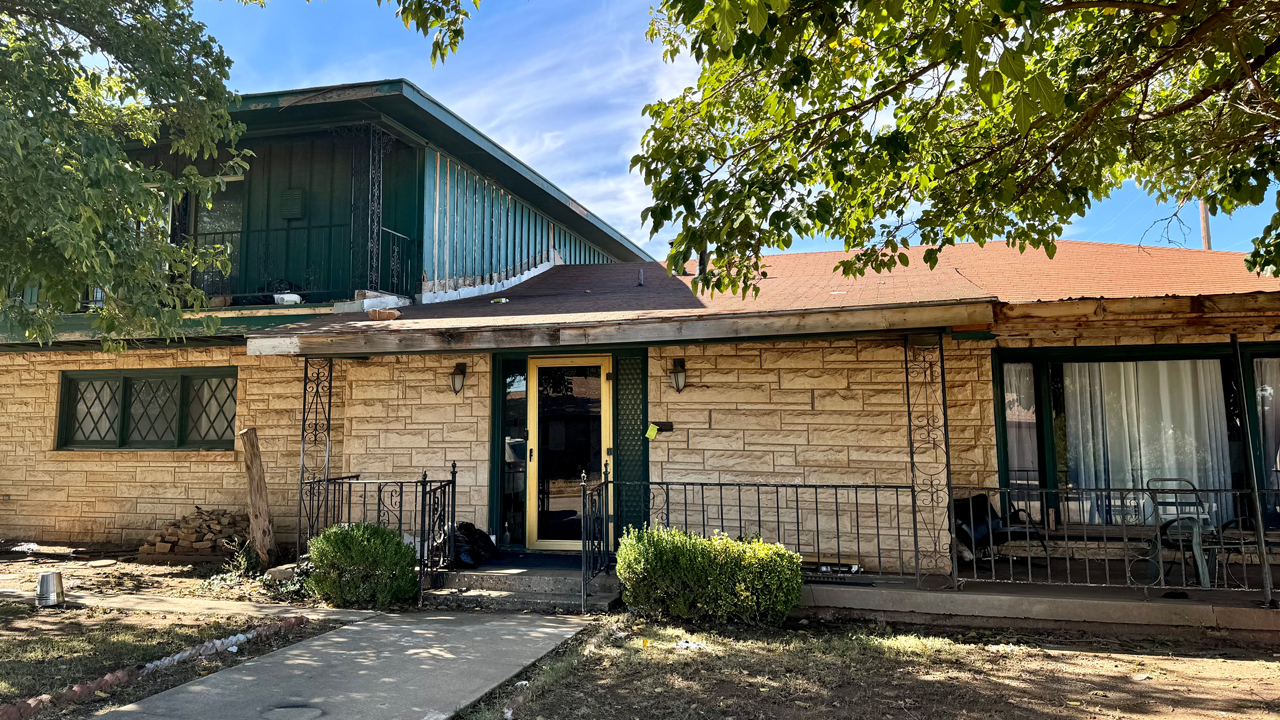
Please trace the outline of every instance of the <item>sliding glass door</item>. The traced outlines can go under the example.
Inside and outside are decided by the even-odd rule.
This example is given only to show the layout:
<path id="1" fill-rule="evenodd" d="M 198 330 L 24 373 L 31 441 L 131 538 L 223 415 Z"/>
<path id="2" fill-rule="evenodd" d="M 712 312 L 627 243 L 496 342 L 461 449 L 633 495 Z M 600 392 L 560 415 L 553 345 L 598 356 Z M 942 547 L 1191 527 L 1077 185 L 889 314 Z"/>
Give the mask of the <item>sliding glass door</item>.
<path id="1" fill-rule="evenodd" d="M 1061 367 L 1065 426 L 1066 468 L 1069 486 L 1083 490 L 1162 489 L 1174 487 L 1211 491 L 1232 490 L 1233 476 L 1222 362 L 1218 360 L 1173 360 L 1161 361 L 1088 363 L 1063 363 Z M 1089 502 L 1087 522 L 1152 522 L 1155 516 L 1145 507 L 1146 493 L 1127 495 L 1106 494 L 1107 502 Z M 1230 503 L 1211 503 L 1210 518 L 1216 526 L 1234 516 Z M 1123 519 L 1114 516 L 1118 511 L 1128 514 Z"/>
<path id="2" fill-rule="evenodd" d="M 1247 489 L 1245 440 L 1232 361 L 1226 356 L 1179 359 L 1142 359 L 1143 351 L 1135 351 L 1133 359 L 1094 361 L 1083 350 L 1009 353 L 1011 361 L 1001 364 L 1004 400 L 1002 476 L 1014 500 L 1030 506 L 1040 498 L 1056 509 L 1061 523 L 1148 525 L 1158 523 L 1161 492 L 1202 493 L 1205 519 L 1219 526 L 1238 514 L 1236 492 Z M 1268 451 L 1274 460 L 1280 451 L 1280 406 L 1260 409 L 1270 434 Z M 1279 358 L 1257 372 L 1280 386 Z M 1280 471 L 1273 472 L 1274 485 L 1280 490 Z M 1070 495 L 1070 507 L 1061 505 Z"/>
<path id="3" fill-rule="evenodd" d="M 1258 436 L 1261 440 L 1259 450 L 1261 455 L 1259 488 L 1262 494 L 1262 505 L 1268 527 L 1280 526 L 1280 358 L 1257 358 L 1253 361 L 1254 381 L 1258 422 Z"/>

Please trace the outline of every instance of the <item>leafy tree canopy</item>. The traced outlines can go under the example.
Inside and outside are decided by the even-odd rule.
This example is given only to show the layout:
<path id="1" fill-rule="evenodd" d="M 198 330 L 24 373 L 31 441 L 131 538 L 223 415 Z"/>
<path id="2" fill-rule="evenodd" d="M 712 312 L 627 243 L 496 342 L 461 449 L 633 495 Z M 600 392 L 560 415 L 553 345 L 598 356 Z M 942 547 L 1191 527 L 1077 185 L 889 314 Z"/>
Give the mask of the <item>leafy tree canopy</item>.
<path id="1" fill-rule="evenodd" d="M 100 289 L 100 307 L 92 309 L 95 326 L 109 346 L 119 347 L 124 337 L 181 337 L 185 312 L 204 308 L 204 296 L 189 281 L 191 269 L 230 271 L 226 249 L 170 243 L 167 200 L 188 193 L 205 202 L 222 183 L 220 177 L 242 173 L 253 158 L 233 147 L 242 130 L 228 112 L 238 99 L 226 86 L 231 61 L 192 13 L 192 0 L 0 0 L 0 324 L 41 342 L 53 339 L 57 314 L 78 310 L 88 287 Z M 405 25 L 433 35 L 432 61 L 440 60 L 458 47 L 468 13 L 464 0 L 397 0 L 397 12 Z M 167 144 L 184 169 L 174 174 L 130 159 L 126 147 Z M 215 170 L 203 175 L 195 166 L 200 159 Z M 215 329 L 217 319 L 206 316 L 206 330 Z"/>
<path id="2" fill-rule="evenodd" d="M 702 67 L 696 87 L 645 109 L 652 123 L 633 162 L 653 189 L 654 202 L 644 213 L 654 232 L 675 225 L 669 262 L 682 267 L 694 254 L 709 253 L 707 269 L 694 280 L 704 290 L 747 293 L 763 273 L 760 251 L 788 247 L 795 237 L 818 235 L 842 241 L 850 254 L 838 267 L 851 276 L 908 263 L 907 246 L 925 246 L 923 260 L 933 265 L 944 246 L 968 240 L 1042 249 L 1051 257 L 1065 223 L 1130 178 L 1164 202 L 1203 198 L 1214 213 L 1260 203 L 1280 172 L 1280 155 L 1275 144 L 1280 125 L 1280 72 L 1274 59 L 1280 48 L 1280 1 L 1258 0 L 663 0 L 651 26 L 650 37 L 664 44 L 668 58 L 689 53 Z M 1247 264 L 1252 270 L 1274 272 L 1280 265 L 1279 212 L 1259 235 Z"/>

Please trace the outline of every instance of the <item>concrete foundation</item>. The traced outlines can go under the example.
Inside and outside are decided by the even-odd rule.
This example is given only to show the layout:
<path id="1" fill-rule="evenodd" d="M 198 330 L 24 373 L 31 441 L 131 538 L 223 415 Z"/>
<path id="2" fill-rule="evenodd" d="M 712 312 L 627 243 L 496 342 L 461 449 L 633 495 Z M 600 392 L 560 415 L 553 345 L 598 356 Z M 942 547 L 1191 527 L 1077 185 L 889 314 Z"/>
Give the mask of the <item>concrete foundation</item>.
<path id="1" fill-rule="evenodd" d="M 1188 591 L 1188 599 L 1165 599 L 1158 590 L 1151 590 L 1145 597 L 1141 590 L 1124 588 L 1062 587 L 1019 585 L 967 584 L 963 590 L 916 590 L 914 579 L 904 580 L 871 581 L 871 587 L 807 584 L 802 591 L 801 612 L 812 615 L 827 615 L 923 624 L 979 627 L 1071 628 L 1099 632 L 1154 634 L 1210 634 L 1238 636 L 1248 639 L 1280 640 L 1280 611 L 1263 607 L 1261 592 Z"/>

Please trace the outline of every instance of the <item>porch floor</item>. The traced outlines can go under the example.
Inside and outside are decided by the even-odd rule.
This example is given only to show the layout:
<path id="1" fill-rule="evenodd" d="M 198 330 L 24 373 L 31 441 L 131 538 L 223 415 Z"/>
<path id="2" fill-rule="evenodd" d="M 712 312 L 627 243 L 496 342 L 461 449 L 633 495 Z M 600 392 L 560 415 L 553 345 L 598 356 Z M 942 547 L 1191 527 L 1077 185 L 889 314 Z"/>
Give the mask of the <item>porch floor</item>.
<path id="1" fill-rule="evenodd" d="M 805 584 L 801 603 L 804 612 L 820 614 L 834 610 L 846 615 L 897 622 L 967 626 L 1071 627 L 1093 630 L 1150 634 L 1213 632 L 1257 638 L 1260 632 L 1280 641 L 1280 610 L 1263 608 L 1261 591 L 1185 590 L 1186 600 L 1163 597 L 1166 590 L 1123 587 L 1085 587 L 964 581 L 961 590 L 918 590 L 914 578 L 867 578 L 869 585 Z"/>

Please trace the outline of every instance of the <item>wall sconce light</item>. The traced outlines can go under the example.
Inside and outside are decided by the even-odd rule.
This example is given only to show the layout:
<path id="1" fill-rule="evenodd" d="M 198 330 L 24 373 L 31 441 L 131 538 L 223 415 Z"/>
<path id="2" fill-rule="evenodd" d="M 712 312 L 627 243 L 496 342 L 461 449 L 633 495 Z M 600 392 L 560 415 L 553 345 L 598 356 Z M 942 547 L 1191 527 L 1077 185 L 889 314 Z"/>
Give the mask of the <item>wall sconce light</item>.
<path id="1" fill-rule="evenodd" d="M 467 367 L 465 363 L 457 363 L 449 376 L 450 385 L 455 395 L 460 393 L 464 387 L 464 383 L 467 371 Z"/>
<path id="2" fill-rule="evenodd" d="M 672 369 L 670 375 L 672 387 L 678 393 L 682 392 L 686 383 L 686 367 L 684 359 L 673 359 Z"/>

